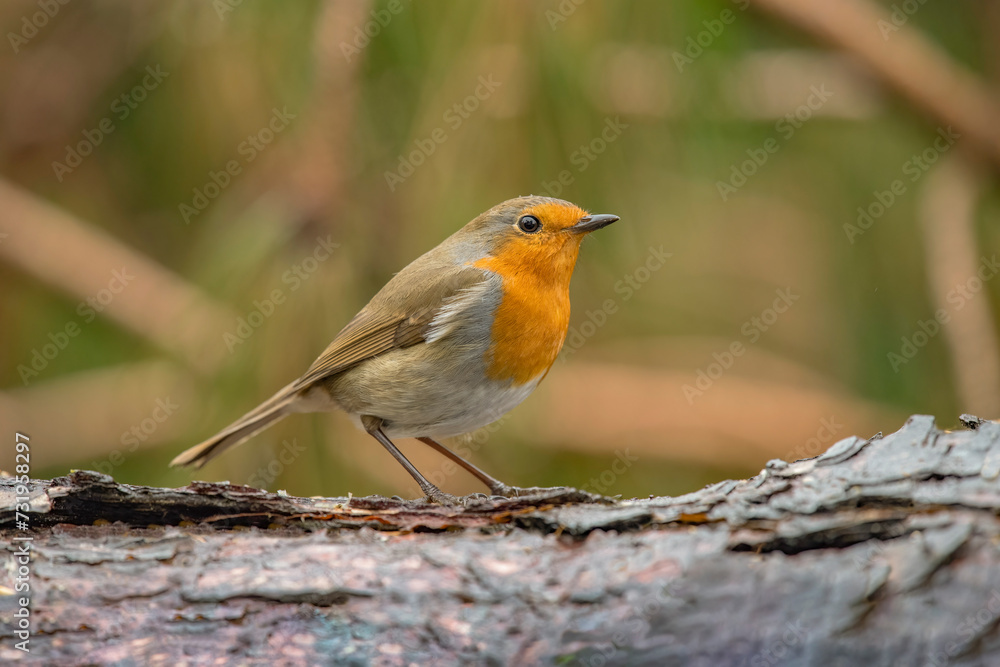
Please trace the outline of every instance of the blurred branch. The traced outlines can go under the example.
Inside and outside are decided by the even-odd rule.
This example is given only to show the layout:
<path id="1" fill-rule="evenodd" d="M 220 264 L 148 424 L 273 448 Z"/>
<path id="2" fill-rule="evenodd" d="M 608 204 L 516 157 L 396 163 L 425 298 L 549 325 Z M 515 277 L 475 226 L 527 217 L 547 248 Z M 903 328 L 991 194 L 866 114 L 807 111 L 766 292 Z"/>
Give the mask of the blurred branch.
<path id="1" fill-rule="evenodd" d="M 333 225 L 341 217 L 346 177 L 351 159 L 351 144 L 358 85 L 356 78 L 364 57 L 364 52 L 347 60 L 341 50 L 341 43 L 353 44 L 357 27 L 369 20 L 370 2 L 326 3 L 319 7 L 313 43 L 315 64 L 313 90 L 304 110 L 297 112 L 295 135 L 285 144 L 288 150 L 270 151 L 252 165 L 249 177 L 241 179 L 240 184 L 228 191 L 224 197 L 231 205 L 229 218 L 237 224 L 242 215 L 259 203 L 263 192 L 273 196 L 283 205 L 276 224 L 289 226 L 296 230 L 311 224 Z M 222 237 L 219 242 L 226 243 L 228 237 Z M 274 219 L 276 212 L 267 213 Z"/>
<path id="2" fill-rule="evenodd" d="M 928 175 L 919 211 L 922 226 L 931 294 L 936 311 L 944 310 L 951 318 L 942 328 L 948 345 L 961 410 L 981 414 L 997 414 L 1000 409 L 1000 345 L 986 292 L 982 290 L 982 278 L 976 274 L 981 265 L 975 234 L 975 206 L 983 191 L 985 179 L 981 170 L 962 153 L 953 153 L 944 157 L 939 166 Z"/>
<path id="3" fill-rule="evenodd" d="M 124 459 L 148 447 L 165 442 L 183 431 L 197 417 L 196 402 L 190 376 L 171 363 L 156 361 L 110 367 L 63 376 L 27 389 L 0 393 L 0 423 L 15 425 L 46 445 L 32 451 L 32 463 L 39 469 L 92 459 L 85 465 L 108 469 L 99 462 L 106 461 L 116 467 L 121 461 L 112 461 L 109 454 L 117 450 Z"/>
<path id="4" fill-rule="evenodd" d="M 682 388 L 687 385 L 695 386 L 698 380 L 690 371 L 642 368 L 621 364 L 574 361 L 550 374 L 532 402 L 533 416 L 517 425 L 537 445 L 612 455 L 627 443 L 635 455 L 687 461 L 704 465 L 740 466 L 752 469 L 775 457 L 791 460 L 815 455 L 850 432 L 872 433 L 901 418 L 885 408 L 804 383 L 740 376 L 730 371 L 689 402 Z M 605 410 L 594 410 L 596 390 L 602 396 L 615 397 Z"/>
<path id="5" fill-rule="evenodd" d="M 881 7 L 867 0 L 843 0 L 833 3 L 816 0 L 760 0 L 757 4 L 800 28 L 861 59 L 886 84 L 926 112 L 954 128 L 970 142 L 966 146 L 1000 167 L 1000 106 L 988 83 L 961 67 L 909 23 L 897 27 Z M 979 260 L 974 229 L 974 205 L 983 186 L 983 176 L 967 155 L 948 156 L 929 178 L 920 212 L 928 261 L 928 273 L 936 309 L 945 309 L 954 321 L 944 327 L 962 409 L 993 414 L 1000 406 L 1000 349 L 989 306 L 983 293 L 964 300 L 962 308 L 951 308 L 947 298 L 957 287 L 976 277 Z M 886 26 L 894 28 L 891 33 L 883 33 Z"/>
<path id="6" fill-rule="evenodd" d="M 8 236 L 0 245 L 0 258 L 81 301 L 81 308 L 92 307 L 86 300 L 94 300 L 101 312 L 132 331 L 180 357 L 197 370 L 210 370 L 220 362 L 225 351 L 220 332 L 233 325 L 237 315 L 179 276 L 100 230 L 43 201 L 23 189 L 0 180 L 0 222 Z"/>
<path id="7" fill-rule="evenodd" d="M 8 151 L 16 151 L 26 146 L 63 141 L 70 135 L 79 136 L 79 128 L 84 125 L 95 103 L 122 72 L 135 65 L 135 61 L 169 24 L 160 16 L 165 10 L 156 3 L 147 2 L 107 3 L 101 12 L 90 11 L 86 6 L 61 7 L 42 48 L 27 48 L 16 54 L 20 62 L 11 70 L 0 105 L 3 109 L 5 121 L 0 128 L 0 140 Z M 37 14 L 40 5 L 33 3 L 21 3 L 18 11 L 9 13 L 22 17 Z M 11 21 L 16 31 L 22 27 Z"/>
<path id="8" fill-rule="evenodd" d="M 758 0 L 754 4 L 858 58 L 886 84 L 942 123 L 953 126 L 968 141 L 970 146 L 1000 167 L 1000 105 L 989 87 L 981 80 L 953 60 L 909 23 L 901 26 L 886 39 L 881 32 L 880 23 L 892 25 L 889 15 L 878 5 L 868 0 Z"/>
<path id="9" fill-rule="evenodd" d="M 306 128 L 299 136 L 301 151 L 295 154 L 290 177 L 291 198 L 302 210 L 307 219 L 321 219 L 325 224 L 337 219 L 335 207 L 343 196 L 345 165 L 349 163 L 350 145 L 357 95 L 357 72 L 364 59 L 364 54 L 347 59 L 341 50 L 341 44 L 354 42 L 354 29 L 366 22 L 371 2 L 329 3 L 321 5 L 314 36 L 315 78 L 313 94 L 305 119 Z"/>

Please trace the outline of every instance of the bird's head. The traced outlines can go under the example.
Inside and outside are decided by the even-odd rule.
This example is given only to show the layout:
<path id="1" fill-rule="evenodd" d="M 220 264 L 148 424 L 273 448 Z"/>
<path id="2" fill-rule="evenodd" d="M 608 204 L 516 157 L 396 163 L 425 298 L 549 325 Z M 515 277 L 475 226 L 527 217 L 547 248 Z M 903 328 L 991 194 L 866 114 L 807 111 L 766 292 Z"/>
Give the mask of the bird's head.
<path id="1" fill-rule="evenodd" d="M 464 243 L 471 243 L 481 256 L 475 265 L 496 270 L 503 274 L 513 271 L 536 274 L 539 278 L 568 282 L 574 268 L 582 239 L 590 233 L 619 220 L 619 216 L 604 214 L 594 215 L 567 201 L 548 197 L 528 196 L 505 201 L 480 215 L 459 232 Z"/>

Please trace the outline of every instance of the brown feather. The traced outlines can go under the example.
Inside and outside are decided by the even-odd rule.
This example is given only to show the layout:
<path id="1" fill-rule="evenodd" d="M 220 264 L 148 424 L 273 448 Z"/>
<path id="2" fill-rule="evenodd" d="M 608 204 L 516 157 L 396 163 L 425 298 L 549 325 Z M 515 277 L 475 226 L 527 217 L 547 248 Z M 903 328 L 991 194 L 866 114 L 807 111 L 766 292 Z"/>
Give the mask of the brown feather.
<path id="1" fill-rule="evenodd" d="M 380 308 L 373 308 L 379 294 L 344 328 L 295 384 L 296 389 L 302 389 L 321 379 L 343 371 L 360 362 L 393 349 L 409 347 L 424 342 L 427 328 L 445 301 L 460 290 L 481 282 L 486 278 L 482 271 L 465 267 L 459 267 L 450 271 L 437 273 L 431 285 L 426 285 L 419 301 L 405 304 L 411 306 L 410 313 L 398 308 L 390 310 L 382 304 Z M 404 277 L 402 273 L 395 278 Z"/>

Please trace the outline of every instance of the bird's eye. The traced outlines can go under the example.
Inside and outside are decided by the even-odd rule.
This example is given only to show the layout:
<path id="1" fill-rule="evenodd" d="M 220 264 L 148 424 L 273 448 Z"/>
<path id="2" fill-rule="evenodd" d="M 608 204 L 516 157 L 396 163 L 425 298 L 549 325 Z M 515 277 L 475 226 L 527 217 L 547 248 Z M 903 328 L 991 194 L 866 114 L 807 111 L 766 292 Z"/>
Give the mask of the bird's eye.
<path id="1" fill-rule="evenodd" d="M 537 217 L 531 215 L 527 215 L 520 218 L 517 224 L 520 230 L 527 233 L 535 233 L 541 228 L 541 224 Z"/>

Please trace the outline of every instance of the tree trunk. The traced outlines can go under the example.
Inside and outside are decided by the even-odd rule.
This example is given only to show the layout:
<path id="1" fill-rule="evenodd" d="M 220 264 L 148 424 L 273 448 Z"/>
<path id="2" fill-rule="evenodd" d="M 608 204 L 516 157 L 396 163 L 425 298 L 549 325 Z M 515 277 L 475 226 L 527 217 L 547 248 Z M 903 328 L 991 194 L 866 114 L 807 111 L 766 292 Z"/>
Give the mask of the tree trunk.
<path id="1" fill-rule="evenodd" d="M 15 524 L 16 484 L 9 478 L 0 480 L 1 528 L 11 555 L 0 583 L 0 659 L 53 664 L 331 664 L 438 665 L 456 664 L 705 665 L 999 665 L 1000 656 L 1000 424 L 965 418 L 970 431 L 939 431 L 930 417 L 917 416 L 888 438 L 845 439 L 817 458 L 792 463 L 773 461 L 754 479 L 722 482 L 682 497 L 611 501 L 570 489 L 540 490 L 512 500 L 473 499 L 460 509 L 384 498 L 293 498 L 239 486 L 199 483 L 178 490 L 119 485 L 107 476 L 87 471 L 32 484 L 27 530 Z M 30 654 L 16 649 L 19 606 L 17 551 L 30 544 Z"/>

